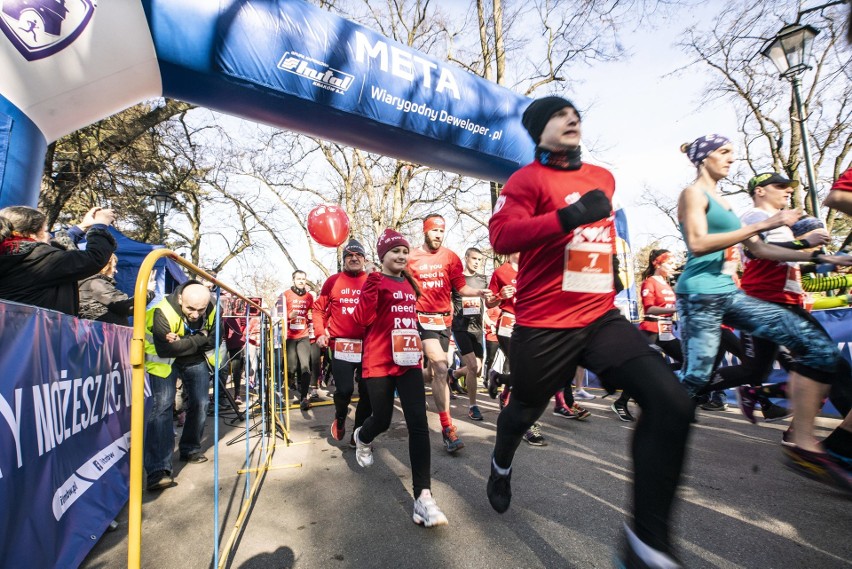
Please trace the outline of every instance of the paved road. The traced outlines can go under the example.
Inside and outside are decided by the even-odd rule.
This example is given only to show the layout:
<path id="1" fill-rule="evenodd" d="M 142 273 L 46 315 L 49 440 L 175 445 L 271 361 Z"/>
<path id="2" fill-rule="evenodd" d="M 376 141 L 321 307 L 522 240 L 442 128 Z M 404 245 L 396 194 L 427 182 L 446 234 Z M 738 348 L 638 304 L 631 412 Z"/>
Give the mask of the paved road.
<path id="1" fill-rule="evenodd" d="M 454 415 L 466 447 L 456 456 L 447 456 L 440 444 L 437 415 L 431 412 L 433 493 L 450 521 L 450 526 L 428 530 L 411 523 L 412 501 L 405 429 L 399 409 L 390 430 L 375 441 L 375 466 L 364 471 L 355 463 L 354 451 L 329 438 L 328 429 L 333 413 L 332 406 L 319 406 L 306 413 L 292 411 L 292 446 L 280 444 L 229 566 L 244 568 L 396 568 L 482 569 L 487 568 L 612 567 L 612 555 L 619 543 L 631 474 L 628 447 L 633 426 L 618 421 L 601 398 L 587 404 L 594 416 L 583 423 L 546 414 L 542 420 L 548 447 L 534 448 L 523 444 L 516 457 L 511 510 L 501 516 L 491 510 L 484 491 L 498 408 L 484 395 L 484 422 L 467 421 L 461 400 L 455 401 Z M 691 438 L 688 463 L 675 520 L 678 549 L 687 568 L 852 568 L 852 501 L 827 487 L 802 478 L 782 466 L 779 440 L 786 423 L 751 426 L 734 408 L 726 412 L 702 412 Z M 158 494 L 146 494 L 143 512 L 143 567 L 192 569 L 210 567 L 213 548 L 213 448 L 206 450 L 211 462 L 181 467 L 177 475 L 178 486 Z M 244 479 L 236 474 L 245 456 L 245 443 L 220 447 L 220 506 L 223 540 L 231 533 L 244 489 Z M 126 564 L 126 511 L 116 532 L 106 534 L 82 565 L 88 568 L 115 568 Z M 823 435 L 838 421 L 820 418 Z M 249 442 L 259 454 L 260 438 Z M 225 431 L 222 441 L 234 435 Z"/>

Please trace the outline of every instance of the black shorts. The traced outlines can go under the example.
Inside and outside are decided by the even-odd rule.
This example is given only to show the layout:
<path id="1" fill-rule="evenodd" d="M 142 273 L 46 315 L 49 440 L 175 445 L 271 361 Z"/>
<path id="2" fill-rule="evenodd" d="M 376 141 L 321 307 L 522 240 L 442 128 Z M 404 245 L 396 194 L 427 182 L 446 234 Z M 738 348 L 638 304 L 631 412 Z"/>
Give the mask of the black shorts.
<path id="1" fill-rule="evenodd" d="M 449 327 L 442 330 L 424 330 L 418 321 L 418 330 L 421 340 L 434 339 L 438 340 L 444 352 L 447 352 L 449 348 L 450 338 L 451 333 Z"/>
<path id="2" fill-rule="evenodd" d="M 553 329 L 533 328 L 516 325 L 513 331 L 510 351 L 513 373 L 513 398 L 536 405 L 545 404 L 566 382 L 566 378 L 573 378 L 578 364 L 590 370 L 606 384 L 605 374 L 607 370 L 620 367 L 630 360 L 648 355 L 659 357 L 636 327 L 624 318 L 618 310 L 611 310 L 587 326 L 573 329 Z"/>
<path id="3" fill-rule="evenodd" d="M 481 332 L 479 335 L 466 331 L 453 330 L 452 333 L 456 343 L 458 350 L 461 355 L 466 355 L 473 352 L 477 358 L 482 359 L 484 353 Z"/>

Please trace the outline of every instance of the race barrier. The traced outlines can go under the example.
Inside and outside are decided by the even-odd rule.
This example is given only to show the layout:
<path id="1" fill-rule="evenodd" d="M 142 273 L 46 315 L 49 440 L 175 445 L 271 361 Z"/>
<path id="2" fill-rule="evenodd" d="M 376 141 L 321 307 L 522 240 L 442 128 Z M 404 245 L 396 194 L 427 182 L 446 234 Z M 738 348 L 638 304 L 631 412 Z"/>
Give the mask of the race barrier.
<path id="1" fill-rule="evenodd" d="M 131 409 L 142 415 L 144 395 L 148 393 L 143 377 L 132 390 L 129 351 L 131 332 L 130 328 L 80 319 L 31 306 L 0 301 L 0 369 L 3 373 L 0 383 L 0 529 L 0 563 L 3 567 L 76 568 L 127 502 L 128 492 Z"/>
<path id="2" fill-rule="evenodd" d="M 283 366 L 271 346 L 282 337 L 280 321 L 273 321 L 269 313 L 229 286 L 217 280 L 167 249 L 156 249 L 141 264 L 135 287 L 134 328 L 75 318 L 64 314 L 14 302 L 0 301 L 0 367 L 3 371 L 0 393 L 0 567 L 72 568 L 79 565 L 129 500 L 128 567 L 141 567 L 141 522 L 145 409 L 144 400 L 151 395 L 144 370 L 144 336 L 146 287 L 151 270 L 165 258 L 216 284 L 217 324 L 220 320 L 221 289 L 245 301 L 247 322 L 250 307 L 257 311 L 261 332 L 256 385 L 251 391 L 247 380 L 243 397 L 248 407 L 236 418 L 245 422 L 242 434 L 245 440 L 244 489 L 234 528 L 225 539 L 220 538 L 219 491 L 220 397 L 224 397 L 220 385 L 219 371 L 227 355 L 217 349 L 213 377 L 213 439 L 214 515 L 211 537 L 211 559 L 215 567 L 224 566 L 271 462 L 279 436 L 289 444 L 288 384 L 282 377 Z M 249 438 L 261 436 L 260 454 L 253 469 Z M 246 378 L 251 374 L 251 360 L 247 358 Z"/>
<path id="3" fill-rule="evenodd" d="M 147 255 L 139 268 L 134 297 L 134 319 L 130 349 L 130 359 L 133 381 L 140 381 L 134 388 L 134 396 L 140 396 L 141 380 L 145 374 L 144 368 L 145 302 L 148 279 L 159 259 L 167 257 L 216 287 L 215 343 L 216 347 L 213 368 L 213 442 L 214 502 L 212 557 L 212 567 L 224 567 L 258 492 L 266 472 L 270 469 L 279 435 L 290 445 L 289 430 L 289 387 L 281 369 L 286 369 L 286 360 L 279 366 L 273 346 L 281 335 L 280 322 L 274 327 L 270 312 L 255 302 L 170 250 L 157 248 Z M 257 400 L 261 420 L 253 425 L 245 415 L 244 437 L 246 445 L 244 467 L 238 472 L 245 475 L 243 497 L 234 527 L 222 546 L 220 542 L 219 481 L 219 434 L 220 373 L 225 356 L 218 347 L 223 345 L 223 338 L 219 336 L 222 310 L 221 297 L 222 289 L 243 301 L 246 309 L 246 327 L 248 327 L 249 312 L 253 309 L 261 317 L 260 338 L 260 364 L 257 393 L 251 392 L 248 380 L 244 381 L 246 405 Z M 141 568 L 143 461 L 143 445 L 132 445 L 130 451 L 130 476 L 128 534 L 128 569 Z M 259 428 L 262 441 L 260 465 L 251 469 L 250 431 L 255 427 Z M 137 407 L 131 412 L 131 439 L 140 440 L 144 431 L 144 410 Z M 247 366 L 246 379 L 251 370 Z"/>

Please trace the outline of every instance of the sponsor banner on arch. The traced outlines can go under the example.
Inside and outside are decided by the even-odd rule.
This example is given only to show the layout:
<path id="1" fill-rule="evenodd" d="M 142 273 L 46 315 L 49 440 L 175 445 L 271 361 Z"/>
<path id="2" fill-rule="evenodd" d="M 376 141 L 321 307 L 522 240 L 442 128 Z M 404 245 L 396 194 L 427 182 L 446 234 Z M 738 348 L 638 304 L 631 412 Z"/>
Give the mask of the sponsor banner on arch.
<path id="1" fill-rule="evenodd" d="M 226 75 L 424 136 L 522 164 L 532 159 L 532 145 L 518 118 L 529 100 L 451 64 L 383 36 L 369 29 L 298 0 L 280 0 L 276 2 L 247 1 L 230 7 L 219 15 L 213 56 L 217 68 Z M 169 39 L 158 39 L 158 51 L 168 59 L 173 57 Z"/>
<path id="2" fill-rule="evenodd" d="M 0 388 L 0 554 L 4 567 L 77 567 L 128 499 L 131 374 L 129 359 L 130 328 L 83 320 L 26 305 L 0 302 L 0 369 L 3 373 Z"/>

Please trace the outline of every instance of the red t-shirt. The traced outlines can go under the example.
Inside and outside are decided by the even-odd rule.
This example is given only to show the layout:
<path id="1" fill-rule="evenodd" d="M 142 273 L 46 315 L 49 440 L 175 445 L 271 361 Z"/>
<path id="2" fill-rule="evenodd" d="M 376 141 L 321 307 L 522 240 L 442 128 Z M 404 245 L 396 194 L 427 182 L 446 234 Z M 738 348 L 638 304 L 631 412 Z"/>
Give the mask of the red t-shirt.
<path id="1" fill-rule="evenodd" d="M 834 183 L 831 188 L 831 191 L 852 191 L 852 167 L 843 172 L 839 177 Z"/>
<path id="2" fill-rule="evenodd" d="M 422 293 L 416 304 L 417 311 L 427 313 L 442 313 L 450 315 L 445 319 L 450 326 L 452 309 L 451 298 L 452 289 L 459 290 L 467 284 L 463 272 L 463 266 L 458 256 L 452 251 L 443 247 L 434 252 L 426 252 L 422 246 L 411 251 L 408 262 L 408 269 L 420 287 Z"/>
<path id="3" fill-rule="evenodd" d="M 285 306 L 285 315 L 288 321 L 287 334 L 287 340 L 296 340 L 309 337 L 308 319 L 313 303 L 313 297 L 306 292 L 304 295 L 297 295 L 291 288 L 284 292 Z"/>
<path id="4" fill-rule="evenodd" d="M 354 319 L 357 324 L 366 328 L 364 339 L 362 366 L 362 378 L 397 376 L 406 373 L 409 369 L 422 367 L 422 353 L 417 330 L 416 301 L 415 291 L 407 280 L 402 277 L 396 278 L 378 273 L 372 273 L 367 277 L 361 292 L 361 296 L 354 313 Z M 394 362 L 394 348 L 400 349 L 407 344 L 414 363 L 410 365 L 400 365 Z M 414 353 L 415 342 L 419 353 Z"/>
<path id="5" fill-rule="evenodd" d="M 607 169 L 584 163 L 579 169 L 570 171 L 553 169 L 534 162 L 515 172 L 508 181 L 497 203 L 489 225 L 490 239 L 495 251 L 502 254 L 520 251 L 515 308 L 517 324 L 530 327 L 565 329 L 586 326 L 614 308 L 615 292 L 612 271 L 612 256 L 615 252 L 616 233 L 613 216 L 578 228 L 567 234 L 562 229 L 556 211 L 574 202 L 592 189 L 601 189 L 611 201 L 615 188 L 614 178 Z"/>
<path id="6" fill-rule="evenodd" d="M 345 272 L 338 273 L 329 277 L 325 282 L 321 290 L 320 295 L 313 306 L 313 319 L 316 336 L 326 335 L 330 338 L 348 338 L 357 339 L 363 337 L 364 329 L 355 323 L 354 316 L 355 308 L 359 301 L 362 287 L 367 277 L 366 271 L 353 276 Z"/>
<path id="7" fill-rule="evenodd" d="M 671 286 L 663 279 L 655 276 L 651 276 L 643 281 L 641 288 L 642 303 L 646 316 L 662 316 L 660 315 L 648 315 L 648 309 L 651 307 L 668 308 L 675 308 L 676 296 Z M 655 320 L 644 320 L 639 324 L 639 329 L 655 333 L 659 333 L 659 323 Z"/>
<path id="8" fill-rule="evenodd" d="M 506 262 L 499 266 L 492 275 L 488 288 L 495 296 L 500 297 L 500 291 L 504 286 L 511 285 L 517 287 L 517 277 L 518 271 L 514 268 L 510 262 Z M 498 305 L 499 309 L 511 313 L 515 312 L 514 308 L 516 295 L 509 299 L 502 299 Z"/>
<path id="9" fill-rule="evenodd" d="M 743 275 L 741 281 L 741 288 L 748 296 L 771 302 L 789 305 L 802 305 L 804 292 L 801 285 L 801 273 L 798 262 L 783 262 L 758 258 L 752 258 L 746 254 L 743 258 Z M 761 234 L 761 238 L 768 243 L 783 243 L 793 241 L 795 237 L 791 229 L 785 225 L 768 231 Z M 751 208 L 740 217 L 744 225 L 758 223 L 772 217 L 769 212 L 756 208 Z"/>

